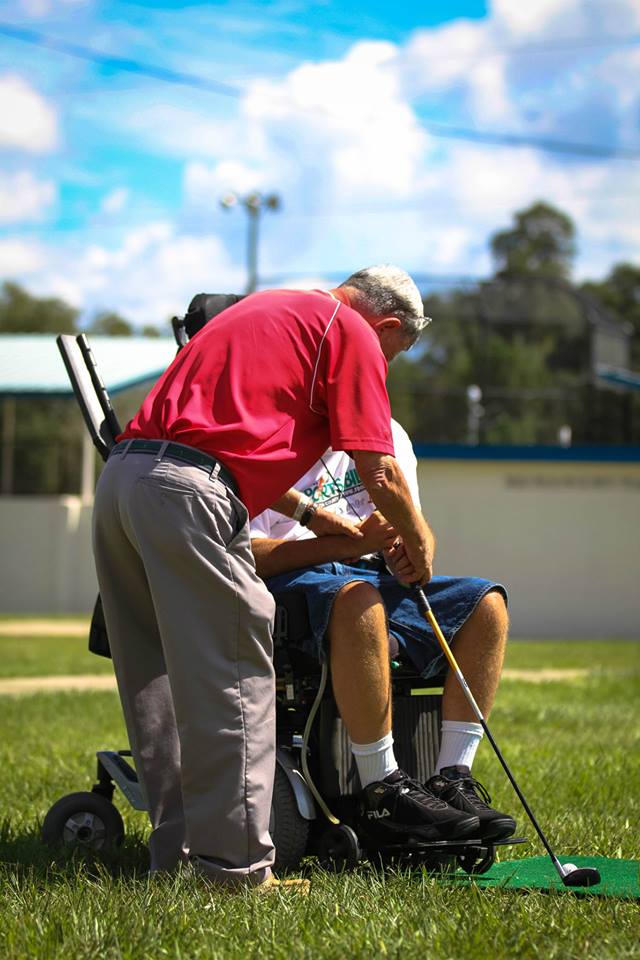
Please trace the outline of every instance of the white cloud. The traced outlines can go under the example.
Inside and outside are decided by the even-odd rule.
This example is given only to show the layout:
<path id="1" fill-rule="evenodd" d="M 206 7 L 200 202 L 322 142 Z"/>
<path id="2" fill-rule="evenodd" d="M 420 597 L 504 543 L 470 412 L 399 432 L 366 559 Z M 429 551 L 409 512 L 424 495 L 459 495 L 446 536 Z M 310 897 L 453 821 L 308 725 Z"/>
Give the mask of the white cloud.
<path id="1" fill-rule="evenodd" d="M 402 46 L 384 42 L 358 42 L 339 60 L 301 64 L 279 80 L 254 80 L 239 101 L 181 100 L 173 89 L 156 102 L 106 101 L 86 105 L 133 143 L 184 161 L 181 230 L 165 220 L 132 231 L 115 247 L 102 242 L 47 250 L 48 266 L 37 282 L 72 291 L 80 305 L 112 307 L 139 322 L 154 322 L 183 307 L 198 289 L 242 290 L 246 219 L 236 216 L 223 220 L 217 204 L 224 191 L 277 190 L 283 197 L 283 211 L 263 220 L 260 252 L 262 274 L 287 274 L 295 287 L 301 272 L 316 287 L 318 270 L 352 269 L 370 262 L 393 261 L 422 272 L 481 273 L 489 269 L 488 235 L 510 224 L 512 213 L 542 198 L 565 210 L 576 220 L 580 251 L 576 273 L 604 274 L 615 259 L 640 257 L 635 198 L 640 188 L 637 164 L 569 158 L 530 148 L 501 147 L 431 136 L 429 122 L 587 142 L 638 144 L 640 54 L 636 48 L 551 50 L 557 38 L 585 39 L 601 33 L 619 35 L 640 19 L 640 8 L 634 0 L 537 0 L 532 4 L 493 0 L 486 19 L 460 20 L 416 33 Z M 115 216 L 131 203 L 124 186 L 105 196 L 101 212 Z M 225 231 L 232 255 L 214 231 Z"/>
<path id="2" fill-rule="evenodd" d="M 246 135 L 235 123 L 222 119 L 208 111 L 178 105 L 168 101 L 138 102 L 126 112 L 121 109 L 110 115 L 114 104 L 106 99 L 102 105 L 105 115 L 116 128 L 124 127 L 129 137 L 133 137 L 170 156 L 207 158 L 234 155 L 246 143 Z"/>
<path id="3" fill-rule="evenodd" d="M 58 128 L 56 112 L 49 102 L 20 76 L 13 74 L 6 74 L 0 78 L 0 147 L 34 153 L 45 153 L 54 149 L 58 141 Z"/>
<path id="4" fill-rule="evenodd" d="M 513 0 L 491 0 L 491 11 L 496 22 L 502 26 L 511 37 L 525 39 L 541 32 L 550 25 L 567 18 L 575 25 L 576 15 L 580 14 L 581 0 L 537 0 L 527 3 L 513 2 Z"/>
<path id="5" fill-rule="evenodd" d="M 26 241 L 19 238 L 9 237 L 0 239 L 0 274 L 8 278 L 22 278 L 27 277 L 43 269 L 47 261 L 46 252 L 39 243 Z"/>
<path id="6" fill-rule="evenodd" d="M 426 91 L 439 91 L 468 80 L 469 67 L 480 60 L 482 51 L 486 47 L 489 28 L 486 21 L 457 20 L 434 29 L 416 31 L 404 47 L 397 54 L 397 72 L 403 77 L 408 93 L 413 95 Z"/>
<path id="7" fill-rule="evenodd" d="M 367 42 L 354 45 L 342 61 L 314 64 L 306 63 L 290 73 L 281 83 L 261 81 L 251 85 L 243 104 L 243 115 L 254 130 L 253 140 L 269 167 L 280 174 L 280 182 L 305 180 L 306 193 L 329 193 L 337 200 L 374 195 L 402 198 L 409 195 L 429 147 L 429 137 L 420 126 L 413 111 L 403 98 L 399 79 L 394 68 L 396 49 L 392 44 Z"/>
<path id="8" fill-rule="evenodd" d="M 269 186 L 265 181 L 265 171 L 236 160 L 226 160 L 212 166 L 199 161 L 188 163 L 184 171 L 183 185 L 185 201 L 188 205 L 206 209 L 216 206 L 223 195 L 229 192 L 245 193 L 252 190 L 258 190 Z"/>
<path id="9" fill-rule="evenodd" d="M 105 196 L 101 203 L 100 207 L 101 211 L 109 216 L 112 216 L 122 212 L 128 204 L 130 194 L 128 188 L 120 187 L 113 190 Z"/>
<path id="10" fill-rule="evenodd" d="M 51 181 L 39 181 L 29 170 L 15 173 L 5 174 L 0 173 L 0 223 L 15 223 L 29 221 L 38 221 L 44 216 L 57 197 L 56 185 Z"/>
<path id="11" fill-rule="evenodd" d="M 242 290 L 245 281 L 244 272 L 232 265 L 220 239 L 215 236 L 205 238 L 177 233 L 171 223 L 155 222 L 130 231 L 118 246 L 110 248 L 96 243 L 82 249 L 70 243 L 36 247 L 16 241 L 0 243 L 0 269 L 6 275 L 27 282 L 29 289 L 36 293 L 60 296 L 79 308 L 90 312 L 97 309 L 115 309 L 137 325 L 153 324 L 164 325 L 172 314 L 184 312 L 192 296 L 200 290 Z"/>

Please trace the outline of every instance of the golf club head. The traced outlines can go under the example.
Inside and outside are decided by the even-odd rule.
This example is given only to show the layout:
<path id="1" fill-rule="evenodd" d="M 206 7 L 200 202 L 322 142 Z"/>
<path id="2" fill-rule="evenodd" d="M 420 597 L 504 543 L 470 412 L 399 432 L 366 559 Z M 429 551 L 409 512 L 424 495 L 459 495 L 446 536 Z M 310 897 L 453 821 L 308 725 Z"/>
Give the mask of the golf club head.
<path id="1" fill-rule="evenodd" d="M 582 867 L 573 869 L 563 875 L 562 881 L 565 886 L 576 887 L 581 886 L 588 887 L 596 885 L 600 883 L 601 879 L 600 875 L 597 869 L 589 867 Z"/>

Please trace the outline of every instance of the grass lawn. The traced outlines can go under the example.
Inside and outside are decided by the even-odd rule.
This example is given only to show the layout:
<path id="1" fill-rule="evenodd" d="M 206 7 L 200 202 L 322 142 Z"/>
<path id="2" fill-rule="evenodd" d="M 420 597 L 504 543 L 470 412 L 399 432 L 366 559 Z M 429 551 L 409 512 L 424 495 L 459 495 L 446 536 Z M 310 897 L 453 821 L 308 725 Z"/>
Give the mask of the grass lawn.
<path id="1" fill-rule="evenodd" d="M 146 875 L 145 818 L 128 807 L 120 795 L 115 799 L 125 819 L 127 837 L 123 849 L 101 864 L 52 854 L 39 843 L 38 824 L 50 805 L 63 794 L 92 787 L 95 750 L 127 745 L 116 694 L 107 692 L 0 696 L 0 742 L 2 831 L 0 835 L 0 957 L 7 958 L 134 960 L 165 958 L 331 958 L 384 956 L 444 960 L 487 958 L 623 959 L 640 956 L 640 912 L 637 903 L 576 896 L 567 890 L 554 894 L 455 888 L 422 872 L 375 874 L 365 866 L 351 874 L 334 877 L 309 864 L 310 896 L 242 894 L 234 897 L 208 891 L 188 876 L 149 880 Z M 512 643 L 508 666 L 520 668 L 586 668 L 592 671 L 585 679 L 537 684 L 511 680 L 503 683 L 492 719 L 492 730 L 561 859 L 587 854 L 640 859 L 640 778 L 637 761 L 639 737 L 640 643 Z M 109 671 L 109 663 L 83 653 L 86 641 L 76 638 L 1 638 L 0 662 L 4 676 Z M 473 771 L 491 790 L 496 806 L 515 812 L 531 843 L 503 856 L 533 856 L 544 852 L 524 818 L 488 745 L 483 744 Z"/>

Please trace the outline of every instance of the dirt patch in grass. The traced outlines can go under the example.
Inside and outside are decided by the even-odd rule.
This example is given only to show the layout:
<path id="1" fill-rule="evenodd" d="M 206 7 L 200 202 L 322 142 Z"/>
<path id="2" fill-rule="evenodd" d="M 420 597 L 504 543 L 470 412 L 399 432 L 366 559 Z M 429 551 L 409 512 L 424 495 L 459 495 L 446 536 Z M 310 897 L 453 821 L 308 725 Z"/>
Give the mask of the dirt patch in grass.
<path id="1" fill-rule="evenodd" d="M 106 690 L 116 690 L 116 681 L 113 675 L 83 674 L 85 675 L 64 675 L 37 677 L 17 677 L 0 679 L 0 695 L 20 695 L 43 692 Z M 583 679 L 589 675 L 589 671 L 585 669 L 551 669 L 529 670 L 506 669 L 503 673 L 503 679 L 538 683 L 559 681 L 570 682 Z"/>
<path id="2" fill-rule="evenodd" d="M 503 671 L 502 675 L 502 679 L 519 680 L 527 682 L 540 683 L 558 681 L 572 681 L 584 679 L 588 676 L 591 671 L 583 668 L 560 668 L 522 669 L 508 668 Z"/>
<path id="3" fill-rule="evenodd" d="M 102 675 L 65 675 L 41 677 L 19 677 L 0 679 L 0 695 L 19 695 L 43 692 L 102 690 L 116 690 L 116 677 L 110 674 Z"/>
<path id="4" fill-rule="evenodd" d="M 76 619 L 56 620 L 41 618 L 43 619 L 13 620 L 4 620 L 0 622 L 0 636 L 28 637 L 47 636 L 86 636 L 89 628 L 89 621 Z"/>

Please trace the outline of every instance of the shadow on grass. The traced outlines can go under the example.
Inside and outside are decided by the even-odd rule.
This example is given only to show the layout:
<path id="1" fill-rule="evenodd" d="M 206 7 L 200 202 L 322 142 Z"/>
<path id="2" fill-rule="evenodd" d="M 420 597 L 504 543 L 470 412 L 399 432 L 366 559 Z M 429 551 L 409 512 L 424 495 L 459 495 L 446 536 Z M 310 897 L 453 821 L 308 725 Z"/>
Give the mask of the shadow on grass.
<path id="1" fill-rule="evenodd" d="M 88 876 L 101 877 L 106 872 L 114 877 L 131 878 L 142 878 L 148 875 L 148 847 L 142 834 L 128 833 L 121 846 L 113 850 L 94 852 L 79 845 L 74 848 L 63 846 L 49 846 L 41 839 L 39 823 L 28 827 L 14 828 L 8 818 L 0 824 L 0 868 L 5 875 L 9 870 L 18 878 L 27 878 L 51 882 L 54 877 L 64 880 L 77 873 L 80 866 Z"/>

